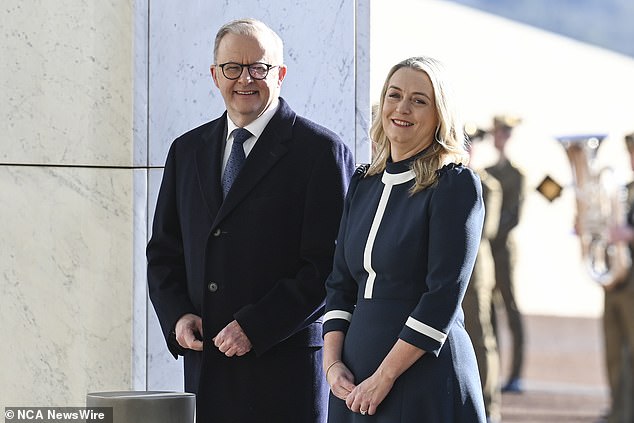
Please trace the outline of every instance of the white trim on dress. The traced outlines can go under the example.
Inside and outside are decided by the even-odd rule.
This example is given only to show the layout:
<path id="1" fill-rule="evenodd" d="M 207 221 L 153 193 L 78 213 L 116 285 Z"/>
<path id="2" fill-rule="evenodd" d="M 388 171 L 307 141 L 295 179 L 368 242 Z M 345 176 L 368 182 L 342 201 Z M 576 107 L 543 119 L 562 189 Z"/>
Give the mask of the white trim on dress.
<path id="1" fill-rule="evenodd" d="M 396 174 L 392 174 L 384 172 L 381 180 L 384 185 L 382 193 L 370 230 L 366 244 L 363 257 L 364 267 L 368 274 L 364 292 L 364 298 L 368 299 L 372 298 L 373 291 L 376 273 L 372 266 L 372 252 L 374 244 L 391 192 L 393 186 L 407 182 L 415 178 L 415 174 L 413 170 Z"/>
<path id="2" fill-rule="evenodd" d="M 410 316 L 406 322 L 405 325 L 415 331 L 432 338 L 437 341 L 443 344 L 448 335 L 436 329 L 417 320 Z"/>
<path id="3" fill-rule="evenodd" d="M 342 310 L 332 310 L 324 314 L 323 321 L 325 322 L 329 320 L 336 319 L 341 319 L 346 320 L 350 322 L 352 318 L 352 314 L 346 311 Z"/>

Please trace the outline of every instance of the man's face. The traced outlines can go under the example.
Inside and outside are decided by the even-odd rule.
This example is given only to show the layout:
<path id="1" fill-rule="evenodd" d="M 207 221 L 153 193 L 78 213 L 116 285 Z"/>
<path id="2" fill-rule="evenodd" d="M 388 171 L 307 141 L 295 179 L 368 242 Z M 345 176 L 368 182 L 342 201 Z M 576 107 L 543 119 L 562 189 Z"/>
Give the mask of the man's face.
<path id="1" fill-rule="evenodd" d="M 224 100 L 229 116 L 236 125 L 242 127 L 252 122 L 264 112 L 275 98 L 279 96 L 281 85 L 286 73 L 286 67 L 282 65 L 281 60 L 274 59 L 282 55 L 272 51 L 274 44 L 266 34 L 257 34 L 253 36 L 228 33 L 221 39 L 216 54 L 216 64 L 211 66 L 211 72 L 215 84 L 219 89 Z M 235 80 L 226 79 L 219 65 L 229 62 L 241 64 L 265 63 L 276 67 L 270 69 L 265 79 L 257 80 L 251 77 L 246 66 L 243 70 L 239 78 Z"/>
<path id="2" fill-rule="evenodd" d="M 634 147 L 629 147 L 628 145 L 628 150 L 630 161 L 630 165 L 632 170 L 634 171 Z"/>
<path id="3" fill-rule="evenodd" d="M 494 145 L 498 150 L 502 151 L 510 138 L 512 134 L 512 128 L 505 126 L 496 126 L 493 131 L 493 137 Z"/>

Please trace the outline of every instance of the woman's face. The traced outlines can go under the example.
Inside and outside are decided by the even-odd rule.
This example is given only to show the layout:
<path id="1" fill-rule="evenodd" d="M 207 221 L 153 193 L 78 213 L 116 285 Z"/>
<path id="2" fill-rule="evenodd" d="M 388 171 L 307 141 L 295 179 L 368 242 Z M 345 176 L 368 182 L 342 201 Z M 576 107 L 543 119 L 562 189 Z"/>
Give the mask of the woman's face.
<path id="1" fill-rule="evenodd" d="M 408 157 L 423 150 L 433 142 L 438 122 L 435 101 L 435 96 L 431 80 L 425 72 L 409 68 L 401 68 L 394 73 L 390 79 L 384 100 L 381 115 L 383 128 L 393 150 L 410 153 Z"/>

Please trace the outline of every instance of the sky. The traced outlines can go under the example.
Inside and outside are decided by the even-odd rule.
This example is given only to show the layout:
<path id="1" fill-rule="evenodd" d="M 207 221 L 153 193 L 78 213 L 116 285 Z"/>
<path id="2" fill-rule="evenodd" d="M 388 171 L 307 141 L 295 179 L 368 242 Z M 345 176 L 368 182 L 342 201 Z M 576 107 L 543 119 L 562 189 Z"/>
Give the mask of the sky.
<path id="1" fill-rule="evenodd" d="M 614 51 L 634 58 L 634 3 L 630 0 L 473 0 L 447 0 L 450 2 L 467 6 L 521 22 L 584 42 Z"/>

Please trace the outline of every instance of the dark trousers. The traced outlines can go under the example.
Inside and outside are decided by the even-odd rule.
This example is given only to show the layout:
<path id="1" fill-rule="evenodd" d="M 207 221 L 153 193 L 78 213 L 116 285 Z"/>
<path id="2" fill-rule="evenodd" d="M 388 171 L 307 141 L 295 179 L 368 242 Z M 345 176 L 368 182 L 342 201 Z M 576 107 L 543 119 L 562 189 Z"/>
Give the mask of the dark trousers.
<path id="1" fill-rule="evenodd" d="M 495 290 L 495 295 L 501 297 L 503 308 L 506 314 L 512 339 L 513 353 L 508 381 L 520 377 L 523 364 L 524 342 L 524 332 L 521 314 L 517 306 L 515 299 L 513 270 L 514 254 L 514 244 L 510 238 L 498 239 L 491 242 L 492 252 L 494 261 L 496 285 Z M 497 324 L 496 322 L 493 327 L 496 331 L 496 336 L 499 340 Z M 494 321 L 495 322 L 495 313 L 493 313 Z"/>
<path id="2" fill-rule="evenodd" d="M 610 423 L 634 423 L 634 359 L 634 286 L 626 285 L 605 293 L 604 312 L 603 320 L 605 343 L 605 359 L 611 396 L 611 411 L 608 421 Z"/>
<path id="3" fill-rule="evenodd" d="M 465 315 L 465 327 L 472 341 L 478 364 L 484 399 L 486 416 L 497 421 L 501 419 L 501 395 L 499 378 L 500 370 L 499 355 L 496 337 L 493 327 L 491 311 L 495 284 L 490 248 L 488 243 L 483 242 L 480 247 L 471 279 L 462 304 Z"/>

